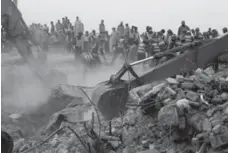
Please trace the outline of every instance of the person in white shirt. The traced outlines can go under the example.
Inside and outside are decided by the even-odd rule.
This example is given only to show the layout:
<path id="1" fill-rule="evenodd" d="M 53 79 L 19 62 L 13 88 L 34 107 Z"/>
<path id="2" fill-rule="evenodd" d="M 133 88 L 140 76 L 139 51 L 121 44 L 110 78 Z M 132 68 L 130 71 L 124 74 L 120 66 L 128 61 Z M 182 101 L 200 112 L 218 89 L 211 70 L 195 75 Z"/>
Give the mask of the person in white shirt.
<path id="1" fill-rule="evenodd" d="M 84 33 L 84 25 L 79 19 L 79 17 L 76 17 L 76 19 L 74 27 L 75 37 L 81 32 Z"/>

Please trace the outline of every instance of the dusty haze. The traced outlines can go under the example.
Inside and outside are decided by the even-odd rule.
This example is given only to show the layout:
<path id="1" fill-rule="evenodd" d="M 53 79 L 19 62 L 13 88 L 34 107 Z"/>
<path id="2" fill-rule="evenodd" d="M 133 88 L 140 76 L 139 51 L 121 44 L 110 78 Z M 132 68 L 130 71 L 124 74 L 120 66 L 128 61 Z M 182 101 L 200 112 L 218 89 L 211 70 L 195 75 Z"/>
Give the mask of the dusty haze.
<path id="1" fill-rule="evenodd" d="M 223 26 L 228 26 L 228 20 L 226 20 L 228 12 L 228 0 L 38 0 L 34 1 L 28 0 L 19 0 L 18 5 L 27 23 L 37 22 L 49 24 L 51 20 L 55 21 L 63 17 L 67 16 L 71 21 L 75 21 L 76 16 L 79 16 L 84 23 L 86 31 L 94 29 L 97 30 L 101 19 L 105 20 L 106 27 L 110 31 L 113 26 L 117 26 L 122 21 L 127 22 L 131 25 L 133 24 L 138 26 L 140 31 L 144 31 L 146 25 L 151 25 L 155 31 L 163 28 L 167 29 L 170 28 L 176 31 L 179 25 L 181 20 L 186 20 L 186 23 L 193 28 L 198 27 L 205 31 L 208 27 L 217 28 L 220 32 Z"/>

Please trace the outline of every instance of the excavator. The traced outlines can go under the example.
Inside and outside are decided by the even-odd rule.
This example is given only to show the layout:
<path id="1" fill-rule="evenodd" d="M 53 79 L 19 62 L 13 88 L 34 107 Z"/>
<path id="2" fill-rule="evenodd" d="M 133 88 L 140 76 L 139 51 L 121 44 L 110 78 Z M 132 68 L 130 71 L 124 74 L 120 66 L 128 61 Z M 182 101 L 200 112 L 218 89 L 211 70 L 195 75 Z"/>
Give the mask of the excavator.
<path id="1" fill-rule="evenodd" d="M 91 97 L 92 101 L 106 120 L 110 120 L 115 117 L 119 116 L 120 112 L 124 112 L 126 103 L 129 97 L 128 93 L 129 89 L 137 87 L 152 82 L 157 81 L 183 73 L 191 71 L 198 68 L 204 68 L 208 63 L 217 61 L 217 58 L 222 55 L 228 53 L 228 34 L 224 34 L 208 42 L 194 42 L 183 46 L 166 51 L 161 54 L 152 56 L 145 59 L 128 64 L 123 65 L 123 67 L 115 74 L 111 76 L 109 80 L 100 83 L 95 86 Z M 14 44 L 20 54 L 36 73 L 45 83 L 49 83 L 48 77 L 45 76 L 49 71 L 45 69 L 44 70 L 45 66 L 39 66 L 41 65 L 33 55 L 30 49 L 31 43 L 36 46 L 36 43 L 32 37 L 25 22 L 24 21 L 20 12 L 15 4 L 10 0 L 1 0 L 2 4 L 1 10 L 2 14 L 2 26 L 7 32 L 8 36 L 8 40 Z M 150 61 L 154 59 L 159 56 L 163 56 L 174 53 L 181 50 L 185 50 L 182 54 L 171 59 L 155 67 L 151 68 L 146 72 L 140 75 L 139 75 L 133 70 L 133 66 L 146 62 Z M 127 80 L 121 79 L 126 72 L 130 72 L 134 78 Z M 10 143 L 12 143 L 11 139 L 7 138 L 5 139 Z"/>
<path id="2" fill-rule="evenodd" d="M 145 84 L 163 80 L 169 77 L 171 77 L 189 72 L 198 68 L 205 68 L 209 63 L 218 63 L 218 57 L 227 56 L 228 52 L 228 33 L 211 40 L 207 41 L 194 41 L 194 42 L 159 53 L 145 59 L 128 64 L 126 64 L 115 74 L 111 76 L 109 80 L 103 82 L 98 84 L 94 89 L 91 99 L 101 113 L 105 120 L 111 120 L 115 117 L 119 116 L 126 108 L 125 106 L 129 96 L 128 93 L 129 89 L 137 87 Z M 133 66 L 146 62 L 150 61 L 156 58 L 172 54 L 178 51 L 184 51 L 182 54 L 170 59 L 163 63 L 155 67 L 151 68 L 147 71 L 140 75 L 139 75 L 134 71 Z M 133 77 L 129 80 L 121 79 L 126 72 L 130 72 Z"/>

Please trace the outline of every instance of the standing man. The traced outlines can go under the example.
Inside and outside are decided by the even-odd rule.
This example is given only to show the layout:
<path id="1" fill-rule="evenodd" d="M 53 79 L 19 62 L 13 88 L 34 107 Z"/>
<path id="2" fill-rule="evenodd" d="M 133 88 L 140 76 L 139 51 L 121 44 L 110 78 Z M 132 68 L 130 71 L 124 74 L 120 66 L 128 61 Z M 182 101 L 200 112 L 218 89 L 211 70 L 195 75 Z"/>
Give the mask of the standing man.
<path id="1" fill-rule="evenodd" d="M 116 29 L 114 26 L 112 29 L 112 32 L 110 36 L 109 43 L 109 49 L 111 52 L 115 50 L 118 38 L 117 34 Z"/>
<path id="2" fill-rule="evenodd" d="M 120 37 L 124 36 L 124 27 L 123 22 L 121 22 L 117 29 L 118 32 Z"/>
<path id="3" fill-rule="evenodd" d="M 55 33 L 55 29 L 54 22 L 52 20 L 50 24 L 51 24 L 51 29 L 50 33 L 53 34 Z"/>
<path id="4" fill-rule="evenodd" d="M 99 30 L 100 34 L 104 34 L 106 32 L 104 22 L 104 20 L 101 20 L 101 22 L 99 26 Z"/>
<path id="5" fill-rule="evenodd" d="M 56 31 L 59 32 L 61 29 L 62 31 L 62 25 L 60 21 L 61 20 L 58 20 L 55 27 L 56 27 Z"/>
<path id="6" fill-rule="evenodd" d="M 130 29 L 131 30 L 128 24 L 125 24 L 124 35 L 126 35 L 124 36 L 128 38 L 130 33 Z"/>
<path id="7" fill-rule="evenodd" d="M 75 37 L 81 32 L 82 33 L 84 33 L 84 24 L 80 21 L 78 16 L 77 15 L 74 27 Z"/>
<path id="8" fill-rule="evenodd" d="M 185 30 L 186 31 L 189 31 L 190 29 L 185 23 L 185 21 L 183 21 L 182 20 L 181 25 L 178 29 L 178 35 L 179 37 L 184 35 Z"/>

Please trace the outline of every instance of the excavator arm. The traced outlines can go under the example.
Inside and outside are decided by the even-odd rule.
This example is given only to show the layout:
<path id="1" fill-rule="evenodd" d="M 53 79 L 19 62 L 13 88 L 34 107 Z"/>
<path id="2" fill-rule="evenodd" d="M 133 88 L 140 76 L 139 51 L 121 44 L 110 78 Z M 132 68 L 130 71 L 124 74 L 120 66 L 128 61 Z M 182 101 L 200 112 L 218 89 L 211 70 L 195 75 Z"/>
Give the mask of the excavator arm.
<path id="1" fill-rule="evenodd" d="M 21 13 L 17 7 L 17 1 L 14 2 L 10 0 L 1 0 L 1 7 L 2 27 L 6 33 L 6 39 L 14 45 L 23 59 L 28 63 L 28 65 L 36 74 L 41 80 L 45 86 L 49 87 L 54 84 L 53 83 L 54 77 L 56 77 L 56 75 L 61 75 L 61 79 L 59 78 L 54 81 L 62 79 L 64 79 L 60 81 L 66 82 L 66 76 L 64 76 L 59 73 L 54 75 L 54 71 L 50 71 L 47 65 L 46 60 L 46 54 L 42 51 L 40 47 L 31 34 L 28 27 L 22 17 Z M 32 51 L 31 47 L 35 45 L 38 49 L 38 58 L 36 58 Z"/>
<path id="2" fill-rule="evenodd" d="M 156 55 L 143 60 L 132 63 L 128 65 L 124 65 L 122 69 L 116 74 L 111 76 L 110 80 L 98 84 L 93 92 L 92 96 L 92 100 L 103 115 L 105 119 L 110 120 L 115 117 L 119 115 L 121 111 L 124 111 L 126 103 L 128 99 L 128 92 L 129 88 L 133 88 L 144 84 L 152 82 L 157 81 L 180 74 L 191 71 L 195 69 L 205 67 L 208 63 L 212 62 L 217 59 L 217 57 L 225 53 L 228 53 L 228 34 L 222 36 L 212 40 L 208 42 L 192 42 L 194 43 L 184 45 L 178 48 L 176 48 L 163 52 L 162 55 L 166 55 L 167 54 L 177 52 L 175 51 L 185 50 L 184 53 L 179 56 L 173 58 L 162 64 L 150 69 L 142 75 L 138 75 L 132 68 L 132 66 L 136 65 L 143 62 L 156 58 Z M 128 70 L 135 78 L 129 81 L 123 80 L 121 78 Z"/>

